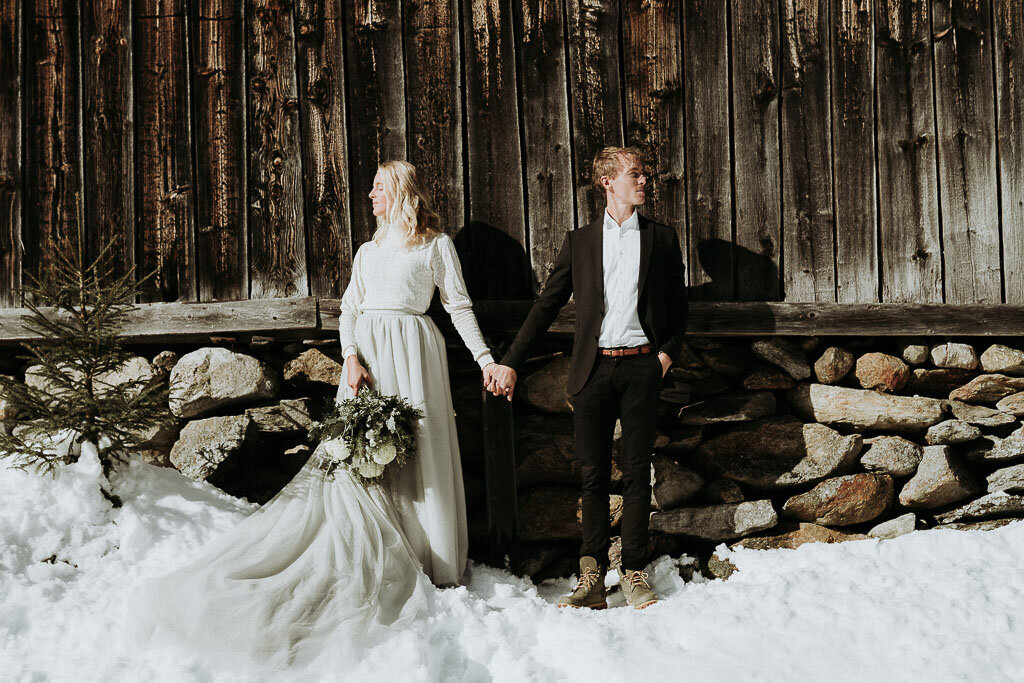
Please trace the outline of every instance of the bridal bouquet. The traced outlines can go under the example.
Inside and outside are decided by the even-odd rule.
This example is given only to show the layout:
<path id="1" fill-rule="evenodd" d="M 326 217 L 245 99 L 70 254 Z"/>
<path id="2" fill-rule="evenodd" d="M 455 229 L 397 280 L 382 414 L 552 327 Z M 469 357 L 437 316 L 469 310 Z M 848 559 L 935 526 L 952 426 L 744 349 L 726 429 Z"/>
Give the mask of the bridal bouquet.
<path id="1" fill-rule="evenodd" d="M 416 452 L 416 426 L 423 413 L 400 396 L 385 396 L 364 385 L 355 397 L 337 402 L 333 410 L 322 422 L 316 423 L 309 430 L 310 439 L 320 442 L 313 455 L 321 469 L 329 475 L 339 468 L 345 468 L 364 485 L 386 479 L 401 468 Z"/>

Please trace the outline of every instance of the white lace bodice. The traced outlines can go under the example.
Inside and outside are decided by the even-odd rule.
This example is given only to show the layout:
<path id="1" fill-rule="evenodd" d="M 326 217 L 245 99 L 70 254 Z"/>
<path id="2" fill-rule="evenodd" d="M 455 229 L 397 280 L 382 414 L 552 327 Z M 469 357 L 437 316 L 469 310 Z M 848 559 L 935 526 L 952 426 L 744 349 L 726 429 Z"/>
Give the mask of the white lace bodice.
<path id="1" fill-rule="evenodd" d="M 482 367 L 493 361 L 476 320 L 463 278 L 454 243 L 448 235 L 442 234 L 421 245 L 406 247 L 400 237 L 391 232 L 379 245 L 372 241 L 363 244 L 355 255 L 351 279 L 342 299 L 339 332 L 344 358 L 357 352 L 354 335 L 356 317 L 365 311 L 384 310 L 423 314 L 429 306 L 435 286 L 439 289 L 442 303 L 456 329 L 478 364 Z"/>

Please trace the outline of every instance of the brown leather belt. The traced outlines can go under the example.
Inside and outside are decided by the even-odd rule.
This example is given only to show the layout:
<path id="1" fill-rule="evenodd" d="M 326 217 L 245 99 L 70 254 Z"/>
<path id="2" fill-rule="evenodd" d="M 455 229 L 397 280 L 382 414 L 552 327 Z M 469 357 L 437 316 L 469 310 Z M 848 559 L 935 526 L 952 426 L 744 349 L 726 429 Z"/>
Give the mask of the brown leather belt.
<path id="1" fill-rule="evenodd" d="M 652 353 L 652 347 L 649 343 L 641 346 L 633 347 L 605 348 L 599 348 L 600 355 L 614 357 L 646 355 Z"/>

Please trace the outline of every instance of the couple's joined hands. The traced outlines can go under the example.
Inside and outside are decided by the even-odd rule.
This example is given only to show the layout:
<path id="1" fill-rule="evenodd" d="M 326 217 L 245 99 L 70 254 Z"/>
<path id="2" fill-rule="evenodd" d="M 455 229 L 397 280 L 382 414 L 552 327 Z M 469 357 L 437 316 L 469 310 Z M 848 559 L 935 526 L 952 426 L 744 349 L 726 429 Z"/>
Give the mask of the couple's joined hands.
<path id="1" fill-rule="evenodd" d="M 505 396 L 510 402 L 511 400 L 517 378 L 517 372 L 511 367 L 492 362 L 486 365 L 483 369 L 483 381 L 485 389 L 490 392 L 495 396 Z"/>

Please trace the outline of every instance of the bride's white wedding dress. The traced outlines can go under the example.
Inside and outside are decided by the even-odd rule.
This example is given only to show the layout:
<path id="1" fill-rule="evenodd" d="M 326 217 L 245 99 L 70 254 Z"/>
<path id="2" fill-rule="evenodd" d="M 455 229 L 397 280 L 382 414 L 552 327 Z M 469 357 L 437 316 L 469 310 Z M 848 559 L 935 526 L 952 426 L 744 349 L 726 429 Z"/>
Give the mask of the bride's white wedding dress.
<path id="1" fill-rule="evenodd" d="M 401 395 L 425 413 L 419 426 L 417 457 L 405 466 L 388 490 L 361 487 L 342 469 L 327 479 L 311 462 L 274 498 L 230 532 L 208 544 L 189 564 L 162 578 L 146 582 L 130 597 L 128 625 L 136 640 L 178 646 L 230 665 L 250 663 L 263 667 L 306 666 L 324 657 L 372 645 L 387 629 L 403 626 L 431 612 L 433 601 L 431 580 L 441 585 L 458 583 L 466 566 L 467 540 L 464 494 L 443 336 L 425 313 L 436 285 L 457 329 L 480 366 L 492 361 L 473 315 L 452 240 L 444 234 L 409 249 L 392 233 L 380 243 L 365 243 L 356 254 L 351 281 L 342 300 L 340 335 L 344 355 L 358 351 L 378 392 Z M 338 397 L 351 395 L 343 383 Z"/>

